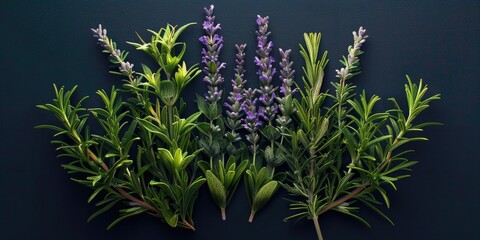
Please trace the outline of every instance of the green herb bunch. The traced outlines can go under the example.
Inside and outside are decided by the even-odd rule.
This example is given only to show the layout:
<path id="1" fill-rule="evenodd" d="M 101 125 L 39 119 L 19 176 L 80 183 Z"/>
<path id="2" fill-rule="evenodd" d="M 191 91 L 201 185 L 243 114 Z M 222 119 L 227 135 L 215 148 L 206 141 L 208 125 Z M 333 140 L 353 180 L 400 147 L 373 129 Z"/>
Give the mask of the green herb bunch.
<path id="1" fill-rule="evenodd" d="M 120 208 L 120 215 L 108 228 L 128 217 L 144 213 L 158 217 L 170 226 L 194 230 L 193 215 L 194 205 L 200 188 L 206 182 L 210 193 L 225 221 L 227 205 L 233 197 L 243 176 L 247 198 L 251 206 L 249 221 L 252 222 L 256 212 L 263 208 L 282 186 L 289 194 L 290 208 L 294 213 L 284 219 L 309 219 L 313 221 L 318 239 L 323 239 L 319 221 L 321 215 L 331 210 L 346 214 L 368 224 L 358 213 L 361 206 L 368 207 L 391 222 L 378 206 L 384 204 L 389 207 L 388 188 L 396 189 L 396 181 L 409 177 L 408 172 L 416 162 L 408 159 L 406 155 L 414 149 L 406 143 L 428 140 L 420 135 L 426 126 L 439 124 L 432 122 L 418 122 L 417 117 L 434 101 L 440 99 L 440 95 L 427 96 L 427 87 L 421 79 L 417 85 L 408 78 L 405 85 L 406 109 L 394 98 L 389 99 L 393 106 L 385 111 L 378 111 L 379 97 L 357 90 L 353 80 L 360 72 L 360 50 L 368 37 L 364 27 L 353 33 L 353 45 L 348 47 L 348 54 L 340 61 L 343 67 L 335 72 L 338 81 L 331 83 L 331 90 L 326 90 L 323 82 L 328 61 L 326 51 L 320 54 L 321 33 L 304 33 L 304 45 L 300 45 L 300 54 L 304 61 L 302 83 L 297 85 L 290 50 L 277 49 L 281 57 L 277 66 L 274 56 L 273 42 L 268 40 L 271 33 L 268 29 L 269 18 L 257 16 L 257 47 L 254 61 L 259 84 L 257 89 L 245 88 L 246 44 L 236 45 L 235 74 L 231 80 L 232 89 L 225 99 L 222 74 L 227 64 L 219 59 L 224 44 L 220 24 L 216 23 L 212 6 L 205 8 L 204 35 L 198 39 L 202 45 L 202 71 L 195 65 L 188 67 L 183 58 L 186 53 L 186 43 L 179 41 L 180 34 L 194 23 L 178 27 L 169 25 L 157 31 L 148 30 L 151 34 L 149 42 L 139 37 L 139 43 L 128 42 L 154 59 L 155 66 L 141 65 L 141 72 L 134 71 L 131 63 L 126 60 L 128 52 L 119 50 L 101 25 L 92 31 L 112 64 L 118 67 L 113 73 L 121 76 L 124 83 L 121 88 L 96 91 L 105 106 L 94 108 L 86 108 L 82 106 L 87 97 L 74 101 L 76 86 L 69 90 L 54 85 L 55 95 L 53 102 L 37 106 L 53 113 L 58 120 L 58 124 L 37 126 L 55 131 L 53 143 L 58 145 L 59 156 L 69 158 L 69 163 L 61 165 L 70 173 L 75 174 L 73 180 L 92 189 L 88 202 L 94 202 L 99 209 L 91 215 L 90 220 L 116 206 Z M 182 90 L 202 73 L 208 92 L 197 97 L 198 112 L 186 116 Z M 101 130 L 93 133 L 90 126 L 96 122 Z"/>
<path id="2" fill-rule="evenodd" d="M 300 90 L 301 100 L 295 100 L 297 127 L 290 130 L 292 148 L 288 161 L 288 178 L 283 185 L 292 197 L 290 207 L 295 213 L 284 220 L 305 218 L 313 220 L 318 238 L 323 239 L 318 220 L 319 216 L 330 210 L 336 211 L 353 217 L 368 225 L 366 221 L 358 215 L 359 202 L 372 209 L 390 222 L 392 222 L 377 206 L 383 203 L 390 207 L 387 191 L 388 186 L 396 189 L 395 182 L 410 176 L 404 173 L 417 162 L 406 159 L 406 154 L 412 151 L 405 144 L 416 141 L 428 140 L 413 133 L 422 131 L 424 127 L 437 124 L 432 122 L 416 123 L 417 116 L 429 107 L 430 102 L 439 99 L 440 95 L 426 96 L 427 86 L 421 82 L 417 85 L 408 78 L 405 87 L 407 109 L 403 110 L 394 98 L 389 99 L 393 104 L 393 108 L 382 112 L 375 112 L 375 105 L 381 99 L 375 95 L 368 96 L 364 90 L 357 96 L 351 78 L 360 73 L 359 56 L 362 52 L 360 48 L 367 38 L 365 29 L 360 28 L 358 32 L 354 32 L 354 45 L 348 47 L 348 56 L 339 61 L 345 66 L 336 72 L 340 82 L 333 82 L 334 93 L 321 92 L 324 70 L 328 62 L 326 52 L 318 59 L 321 35 L 317 33 L 304 34 L 305 46 L 300 45 L 300 53 L 305 62 L 303 81 L 304 87 Z"/>
<path id="3" fill-rule="evenodd" d="M 92 29 L 96 38 L 110 58 L 111 63 L 119 66 L 118 71 L 111 71 L 125 78 L 122 89 L 112 88 L 110 92 L 103 90 L 96 91 L 104 103 L 104 107 L 87 109 L 81 106 L 87 96 L 74 103 L 72 97 L 76 88 L 68 90 L 54 86 L 56 96 L 51 103 L 37 106 L 53 113 L 59 120 L 59 125 L 41 125 L 37 127 L 53 129 L 58 140 L 51 141 L 59 146 L 60 156 L 70 158 L 71 162 L 62 166 L 71 173 L 79 173 L 79 178 L 72 179 L 94 190 L 87 202 L 95 201 L 100 209 L 91 216 L 88 221 L 117 205 L 121 205 L 120 216 L 109 227 L 128 217 L 144 213 L 158 217 L 172 227 L 181 227 L 194 230 L 192 215 L 195 201 L 199 189 L 205 181 L 204 177 L 195 176 L 192 166 L 192 162 L 200 151 L 192 142 L 192 131 L 197 127 L 196 120 L 200 115 L 200 111 L 185 118 L 180 115 L 185 105 L 181 98 L 181 92 L 200 72 L 196 66 L 188 67 L 182 59 L 186 51 L 185 43 L 177 41 L 180 35 L 190 24 L 179 27 L 169 25 L 157 31 L 148 30 L 152 34 L 149 42 L 145 42 L 139 35 L 141 43 L 129 43 L 150 55 L 158 65 L 152 69 L 142 63 L 142 72 L 133 72 L 133 65 L 125 61 L 128 53 L 117 49 L 115 42 L 108 38 L 106 29 L 102 29 L 101 25 L 96 29 Z M 103 130 L 103 133 L 91 133 L 87 121 L 92 115 Z M 122 102 L 121 95 L 127 100 Z"/>
<path id="4" fill-rule="evenodd" d="M 241 137 L 237 132 L 240 127 L 237 114 L 233 119 L 224 117 L 222 99 L 223 95 L 222 84 L 224 80 L 222 73 L 226 66 L 226 63 L 220 61 L 220 53 L 223 47 L 223 37 L 220 35 L 221 25 L 215 22 L 214 7 L 212 4 L 209 8 L 204 8 L 205 16 L 205 20 L 203 24 L 205 35 L 201 36 L 199 40 L 203 46 L 202 53 L 202 60 L 204 76 L 203 80 L 207 85 L 208 90 L 204 97 L 198 95 L 197 100 L 198 108 L 206 121 L 198 123 L 198 129 L 200 134 L 198 143 L 204 154 L 207 160 L 199 160 L 198 165 L 205 175 L 208 187 L 215 204 L 220 208 L 222 220 L 226 220 L 226 208 L 235 193 L 248 162 L 248 156 L 245 145 L 241 145 Z M 240 89 L 243 84 L 242 73 L 237 73 L 237 77 L 231 82 L 240 84 Z M 237 66 L 237 71 L 243 71 L 243 66 Z M 243 51 L 242 47 L 237 47 L 239 51 Z M 238 102 L 233 108 L 240 106 Z M 231 111 L 233 106 L 229 105 Z M 239 64 L 243 64 L 241 59 Z"/>

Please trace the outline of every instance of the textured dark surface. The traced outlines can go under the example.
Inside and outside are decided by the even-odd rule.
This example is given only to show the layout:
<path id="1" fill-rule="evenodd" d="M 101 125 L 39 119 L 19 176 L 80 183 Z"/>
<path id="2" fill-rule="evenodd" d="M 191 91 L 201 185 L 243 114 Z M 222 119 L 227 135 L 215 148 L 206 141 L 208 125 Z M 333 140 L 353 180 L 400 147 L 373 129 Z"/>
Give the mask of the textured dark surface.
<path id="1" fill-rule="evenodd" d="M 316 239 L 312 222 L 285 223 L 281 220 L 289 214 L 283 191 L 257 216 L 254 224 L 247 224 L 248 204 L 242 187 L 228 208 L 228 221 L 222 221 L 205 188 L 201 192 L 195 214 L 196 232 L 171 229 L 148 215 L 128 219 L 107 232 L 106 228 L 117 212 L 111 211 L 90 223 L 85 221 L 94 210 L 93 205 L 86 204 L 89 190 L 68 180 L 70 176 L 59 166 L 66 159 L 57 159 L 49 131 L 32 129 L 35 124 L 54 122 L 52 115 L 35 108 L 35 104 L 46 103 L 53 98 L 52 83 L 68 86 L 79 85 L 79 94 L 92 96 L 88 104 L 99 104 L 94 92 L 118 82 L 118 78 L 107 73 L 107 60 L 91 35 L 90 28 L 102 22 L 121 49 L 132 51 L 130 59 L 136 63 L 148 60 L 124 42 L 136 40 L 135 31 L 145 36 L 146 28 L 157 29 L 168 23 L 203 22 L 203 6 L 214 3 L 217 20 L 222 23 L 226 43 L 222 57 L 230 65 L 224 77 L 231 78 L 235 43 L 248 43 L 247 58 L 248 80 L 254 82 L 255 15 L 270 16 L 270 27 L 275 47 L 292 48 L 295 54 L 293 60 L 299 62 L 298 45 L 305 31 L 319 31 L 323 33 L 322 50 L 329 50 L 330 63 L 327 69 L 327 81 L 335 80 L 334 69 L 341 67 L 338 61 L 352 41 L 351 32 L 363 25 L 370 36 L 361 57 L 363 74 L 355 78 L 359 86 L 386 99 L 391 96 L 402 99 L 406 73 L 416 80 L 422 78 L 429 84 L 431 93 L 442 93 L 442 101 L 434 103 L 422 119 L 442 122 L 445 126 L 428 128 L 425 134 L 432 141 L 415 144 L 417 151 L 409 156 L 420 163 L 413 167 L 413 177 L 399 183 L 399 192 L 390 191 L 392 208 L 385 211 L 397 225 L 393 226 L 366 208 L 361 214 L 372 223 L 372 230 L 350 218 L 332 212 L 322 216 L 320 222 L 326 239 L 474 239 L 474 226 L 480 222 L 479 155 L 476 151 L 480 134 L 478 120 L 480 116 L 479 80 L 480 6 L 478 1 L 357 1 L 290 1 L 285 0 L 255 1 L 46 1 L 3 0 L 0 4 L 0 131 L 0 190 L 0 236 L 4 239 L 196 239 L 206 240 L 227 239 Z M 188 30 L 183 38 L 188 44 L 188 63 L 200 62 L 200 45 L 196 39 L 202 32 L 200 24 Z M 186 89 L 187 96 L 205 88 L 200 79 Z"/>

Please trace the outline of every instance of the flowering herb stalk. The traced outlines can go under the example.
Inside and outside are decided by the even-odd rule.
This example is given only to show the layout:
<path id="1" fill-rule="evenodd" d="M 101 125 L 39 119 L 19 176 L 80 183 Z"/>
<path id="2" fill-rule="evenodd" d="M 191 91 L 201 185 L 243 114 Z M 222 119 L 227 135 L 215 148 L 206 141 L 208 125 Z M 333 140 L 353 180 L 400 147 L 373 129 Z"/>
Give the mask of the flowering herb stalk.
<path id="1" fill-rule="evenodd" d="M 259 90 L 260 95 L 259 99 L 261 103 L 259 110 L 262 114 L 261 116 L 270 126 L 275 118 L 277 111 L 276 97 L 275 92 L 278 89 L 272 85 L 272 80 L 277 70 L 272 66 L 275 61 L 273 56 L 271 56 L 271 52 L 273 49 L 273 42 L 268 40 L 268 38 L 271 33 L 268 29 L 269 17 L 265 17 L 257 16 L 257 21 L 258 29 L 256 32 L 258 45 L 257 46 L 255 61 L 258 70 L 257 74 L 259 78 L 260 85 Z"/>
<path id="2" fill-rule="evenodd" d="M 267 39 L 271 33 L 268 29 L 269 18 L 258 16 L 256 22 L 258 26 L 256 33 L 257 37 L 257 47 L 255 63 L 260 84 L 259 89 L 251 90 L 246 91 L 244 110 L 245 114 L 244 125 L 248 132 L 247 139 L 251 144 L 251 151 L 253 155 L 252 161 L 249 167 L 246 171 L 245 180 L 245 186 L 247 194 L 251 207 L 249 222 L 252 222 L 256 213 L 267 203 L 279 188 L 279 184 L 286 176 L 282 173 L 275 173 L 275 168 L 281 164 L 285 159 L 283 152 L 284 149 L 280 148 L 282 143 L 276 143 L 280 139 L 281 133 L 275 125 L 275 120 L 277 116 L 278 110 L 277 98 L 275 92 L 278 88 L 273 86 L 272 80 L 277 70 L 272 66 L 275 61 L 271 53 L 273 49 L 273 43 Z M 258 98 L 254 97 L 256 93 L 260 94 Z M 259 152 L 263 153 L 259 159 L 258 156 Z M 265 146 L 263 151 L 259 150 Z M 284 74 L 290 74 L 284 71 Z"/>
<path id="3" fill-rule="evenodd" d="M 293 94 L 299 91 L 294 87 L 294 79 L 295 71 L 292 67 L 293 63 L 290 59 L 291 49 L 285 50 L 280 48 L 279 52 L 281 56 L 281 61 L 279 64 L 281 68 L 280 71 L 280 77 L 279 77 L 282 82 L 280 89 L 280 97 L 277 97 L 278 103 L 278 107 L 281 113 L 277 115 L 276 123 L 279 126 L 280 132 L 284 133 L 288 131 L 288 127 L 292 122 L 292 115 L 295 113 L 296 109 L 293 103 Z M 284 137 L 282 134 L 282 138 Z"/>
<path id="4" fill-rule="evenodd" d="M 225 134 L 227 138 L 231 142 L 238 142 L 242 140 L 239 132 L 242 128 L 241 121 L 244 115 L 243 109 L 244 99 L 244 87 L 246 83 L 244 66 L 245 62 L 245 53 L 246 43 L 241 45 L 235 45 L 236 51 L 237 51 L 235 63 L 236 63 L 234 79 L 231 80 L 232 90 L 228 96 L 227 101 L 224 105 L 226 109 L 226 116 L 227 116 L 225 124 L 231 130 Z"/>
<path id="5" fill-rule="evenodd" d="M 360 28 L 358 32 L 353 32 L 355 45 L 348 47 L 348 56 L 340 62 L 345 66 L 337 71 L 338 83 L 331 83 L 335 89 L 335 95 L 320 92 L 324 74 L 324 68 L 328 62 L 326 51 L 319 61 L 318 56 L 320 41 L 320 34 L 316 33 L 305 34 L 305 47 L 301 46 L 300 53 L 305 61 L 303 82 L 305 87 L 300 90 L 301 100 L 294 100 L 297 111 L 295 116 L 300 125 L 291 134 L 292 147 L 287 162 L 289 167 L 287 180 L 284 186 L 292 197 L 290 207 L 295 213 L 285 219 L 301 218 L 312 219 L 319 239 L 323 239 L 318 218 L 327 211 L 333 210 L 353 217 L 369 225 L 364 219 L 357 215 L 358 207 L 355 203 L 360 202 L 391 222 L 389 218 L 376 207 L 382 203 L 377 198 L 377 192 L 388 208 L 390 206 L 386 191 L 387 185 L 396 189 L 395 182 L 400 179 L 408 177 L 402 173 L 417 162 L 406 159 L 405 154 L 411 151 L 404 144 L 427 139 L 422 137 L 408 137 L 409 132 L 422 131 L 425 126 L 435 124 L 430 122 L 422 123 L 414 123 L 417 116 L 429 107 L 430 102 L 439 99 L 439 95 L 426 96 L 427 87 L 421 82 L 417 85 L 407 77 L 408 83 L 404 86 L 408 105 L 405 112 L 394 98 L 389 99 L 394 103 L 392 109 L 382 112 L 374 112 L 375 104 L 381 99 L 374 95 L 368 97 L 364 90 L 357 98 L 354 93 L 355 86 L 349 80 L 360 72 L 358 55 L 362 54 L 361 47 L 367 37 L 364 29 Z M 326 106 L 326 98 L 332 98 L 332 105 Z M 403 150 L 398 151 L 401 145 Z"/>
<path id="6" fill-rule="evenodd" d="M 214 6 L 212 5 L 208 8 L 204 8 L 205 14 L 205 20 L 203 24 L 205 35 L 200 37 L 199 40 L 203 46 L 202 53 L 202 63 L 204 66 L 203 72 L 205 75 L 203 80 L 207 85 L 208 90 L 205 98 L 198 96 L 197 101 L 198 107 L 206 119 L 206 123 L 200 123 L 198 128 L 201 134 L 199 145 L 203 150 L 205 156 L 208 157 L 209 161 L 199 161 L 198 165 L 205 174 L 209 190 L 214 201 L 220 209 L 222 219 L 226 221 L 226 207 L 235 192 L 242 175 L 247 165 L 247 160 L 243 153 L 245 148 L 238 148 L 234 145 L 241 139 L 237 131 L 239 127 L 239 121 L 240 115 L 238 111 L 241 104 L 241 99 L 237 99 L 237 94 L 242 94 L 244 81 L 243 78 L 243 51 L 245 46 L 236 47 L 239 51 L 237 58 L 236 78 L 232 80 L 233 86 L 234 96 L 229 98 L 230 102 L 227 105 L 229 117 L 226 122 L 222 112 L 222 106 L 221 102 L 223 94 L 221 88 L 221 84 L 225 81 L 220 72 L 225 68 L 226 63 L 219 61 L 220 53 L 223 47 L 223 38 L 219 33 L 221 26 L 219 23 L 215 23 L 215 17 L 213 14 Z M 225 122 L 231 128 L 229 133 L 225 128 Z M 242 158 L 246 160 L 239 162 Z"/>
<path id="7" fill-rule="evenodd" d="M 92 189 L 94 193 L 89 197 L 88 202 L 96 201 L 100 209 L 90 217 L 89 221 L 115 206 L 120 206 L 120 217 L 110 224 L 109 228 L 125 218 L 143 213 L 158 217 L 172 227 L 181 227 L 194 230 L 192 214 L 195 201 L 199 189 L 206 179 L 194 176 L 190 170 L 192 161 L 200 151 L 191 144 L 191 132 L 196 126 L 196 120 L 201 113 L 195 113 L 184 119 L 180 114 L 181 105 L 177 104 L 183 88 L 201 72 L 195 66 L 187 68 L 186 63 L 181 61 L 186 49 L 185 43 L 177 41 L 178 37 L 190 24 L 178 28 L 170 25 L 156 32 L 152 31 L 151 42 L 130 43 L 153 57 L 157 64 L 157 69 L 153 70 L 142 64 L 142 72 L 133 72 L 133 65 L 125 61 L 128 52 L 118 50 L 114 42 L 107 37 L 107 30 L 100 26 L 92 30 L 99 43 L 110 56 L 110 61 L 118 67 L 118 71 L 112 72 L 126 77 L 123 89 L 119 90 L 113 87 L 109 93 L 103 90 L 97 91 L 105 106 L 97 108 L 86 109 L 81 106 L 86 97 L 75 103 L 71 99 L 76 87 L 70 90 L 55 87 L 56 96 L 51 104 L 38 105 L 38 107 L 52 112 L 60 121 L 60 125 L 40 125 L 39 127 L 52 129 L 56 132 L 55 136 L 66 137 L 52 142 L 61 145 L 56 149 L 63 152 L 59 155 L 72 160 L 67 164 L 61 165 L 71 173 L 77 173 L 80 178 L 73 180 Z M 87 120 L 93 114 L 104 133 L 91 133 Z M 124 103 L 121 99 L 121 95 L 128 97 Z"/>

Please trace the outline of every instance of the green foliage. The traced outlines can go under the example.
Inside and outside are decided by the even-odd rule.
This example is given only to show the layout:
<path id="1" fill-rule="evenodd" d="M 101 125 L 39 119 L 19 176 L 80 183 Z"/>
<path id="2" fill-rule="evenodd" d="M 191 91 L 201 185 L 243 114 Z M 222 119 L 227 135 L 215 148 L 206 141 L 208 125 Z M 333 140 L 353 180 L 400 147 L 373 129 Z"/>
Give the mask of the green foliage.
<path id="1" fill-rule="evenodd" d="M 181 92 L 200 72 L 195 66 L 188 68 L 185 62 L 180 62 L 186 50 L 185 43 L 176 41 L 181 33 L 190 23 L 177 29 L 170 25 L 157 32 L 152 32 L 151 43 L 133 44 L 153 57 L 158 65 L 154 71 L 146 65 L 142 65 L 142 72 L 136 73 L 131 71 L 122 75 L 128 76 L 122 90 L 112 87 L 110 94 L 103 90 L 96 91 L 104 103 L 103 107 L 86 109 L 81 106 L 86 97 L 74 104 L 71 99 L 76 87 L 67 91 L 63 88 L 58 89 L 54 84 L 55 96 L 52 103 L 37 106 L 53 113 L 59 121 L 59 125 L 41 125 L 37 127 L 54 129 L 56 140 L 51 142 L 59 145 L 60 156 L 68 158 L 69 163 L 62 165 L 68 172 L 76 174 L 73 180 L 91 188 L 93 192 L 87 202 L 96 202 L 96 206 L 100 208 L 88 219 L 89 221 L 117 205 L 121 206 L 119 217 L 108 226 L 109 228 L 126 218 L 146 212 L 157 217 L 172 227 L 178 226 L 194 230 L 192 216 L 196 197 L 199 189 L 206 180 L 202 177 L 196 177 L 191 164 L 201 150 L 194 147 L 191 143 L 191 132 L 197 128 L 196 120 L 201 113 L 195 113 L 185 118 L 181 116 L 182 101 L 178 104 Z M 125 64 L 126 53 L 122 52 L 122 58 L 115 57 L 116 46 L 110 39 L 105 46 L 105 52 L 110 53 L 116 64 Z M 88 118 L 92 114 L 104 132 L 94 134 L 90 132 Z M 126 96 L 127 100 L 123 102 L 120 96 Z M 177 48 L 181 51 L 175 55 Z"/>
<path id="2" fill-rule="evenodd" d="M 381 99 L 375 95 L 368 96 L 364 90 L 359 96 L 355 96 L 355 86 L 346 80 L 359 73 L 359 60 L 357 56 L 361 54 L 358 43 L 364 43 L 355 37 L 356 48 L 349 46 L 349 59 L 345 58 L 342 62 L 345 68 L 337 72 L 340 81 L 332 84 L 335 94 L 319 93 L 319 87 L 323 80 L 323 70 L 327 62 L 325 52 L 321 60 L 317 60 L 320 39 L 318 34 L 305 34 L 305 47 L 301 46 L 300 53 L 305 60 L 304 75 L 304 88 L 300 90 L 301 100 L 294 100 L 298 127 L 290 130 L 292 147 L 287 159 L 288 168 L 286 181 L 283 185 L 292 197 L 290 207 L 295 213 L 284 219 L 310 219 L 314 221 L 319 239 L 323 239 L 318 224 L 318 216 L 330 210 L 336 211 L 353 217 L 368 225 L 367 221 L 358 215 L 359 202 L 376 212 L 390 222 L 392 222 L 377 206 L 383 203 L 389 208 L 388 187 L 396 189 L 396 181 L 410 176 L 404 174 L 417 162 L 407 159 L 405 155 L 412 151 L 404 144 L 427 139 L 416 134 L 409 136 L 413 132 L 421 132 L 424 127 L 437 124 L 432 122 L 416 123 L 416 117 L 429 107 L 430 102 L 440 99 L 440 95 L 426 96 L 427 86 L 420 80 L 419 84 L 413 83 L 408 76 L 405 88 L 407 109 L 403 110 L 394 98 L 389 99 L 393 104 L 393 108 L 383 112 L 376 112 L 375 106 Z M 331 104 L 326 103 L 327 98 L 331 98 Z"/>
<path id="3" fill-rule="evenodd" d="M 209 161 L 200 160 L 198 163 L 199 168 L 206 174 L 208 188 L 215 203 L 221 210 L 222 219 L 226 221 L 226 208 L 235 193 L 242 176 L 248 165 L 248 153 L 245 145 L 237 145 L 238 139 L 224 137 L 228 135 L 224 123 L 224 118 L 221 114 L 222 111 L 220 106 L 214 103 L 207 103 L 204 98 L 197 96 L 197 102 L 198 108 L 207 121 L 197 123 L 197 128 L 200 133 L 200 137 L 198 141 L 199 148 L 203 150 L 204 155 Z"/>
<path id="4" fill-rule="evenodd" d="M 320 53 L 321 33 L 304 33 L 305 44 L 300 46 L 300 54 L 304 61 L 302 87 L 296 84 L 296 90 L 277 99 L 280 112 L 275 122 L 271 117 L 257 130 L 251 130 L 250 141 L 252 150 L 251 155 L 245 142 L 240 109 L 236 108 L 238 118 L 227 118 L 223 116 L 221 98 L 196 97 L 198 112 L 184 117 L 185 102 L 181 98 L 182 90 L 201 73 L 196 64 L 189 67 L 183 58 L 186 53 L 186 43 L 178 41 L 181 34 L 194 22 L 180 27 L 169 25 L 157 31 L 148 30 L 151 34 L 148 42 L 138 35 L 140 43 L 128 42 L 154 59 L 155 66 L 141 65 L 141 72 L 133 72 L 133 65 L 125 61 L 129 52 L 119 50 L 113 40 L 109 39 L 101 28 L 92 29 L 113 64 L 119 66 L 119 71 L 110 71 L 125 78 L 122 88 L 112 87 L 110 91 L 98 90 L 97 94 L 103 102 L 102 106 L 88 109 L 82 106 L 87 96 L 75 102 L 72 99 L 77 87 L 68 90 L 54 85 L 55 96 L 52 102 L 36 106 L 52 113 L 58 120 L 57 124 L 38 125 L 37 127 L 53 130 L 59 156 L 69 160 L 61 166 L 74 176 L 72 180 L 93 190 L 87 201 L 94 203 L 98 210 L 89 217 L 88 222 L 115 207 L 119 209 L 119 215 L 108 228 L 129 217 L 145 213 L 155 216 L 170 226 L 194 230 L 193 217 L 194 205 L 200 188 L 206 182 L 214 202 L 221 210 L 222 218 L 226 220 L 226 208 L 233 197 L 243 176 L 246 193 L 251 209 L 249 221 L 253 221 L 255 214 L 269 202 L 281 185 L 290 195 L 290 208 L 294 213 L 284 219 L 312 219 L 319 239 L 322 239 L 318 217 L 331 210 L 351 216 L 369 226 L 368 222 L 358 214 L 360 207 L 368 207 L 393 224 L 379 206 L 390 207 L 389 189 L 397 190 L 396 181 L 409 177 L 408 172 L 416 162 L 406 157 L 414 149 L 407 143 L 428 140 L 420 135 L 425 127 L 439 124 L 432 122 L 418 122 L 418 118 L 440 95 L 428 96 L 428 87 L 421 80 L 415 84 L 408 76 L 405 86 L 406 108 L 394 98 L 390 98 L 391 109 L 378 112 L 377 105 L 381 100 L 377 95 L 370 95 L 364 90 L 357 94 L 356 87 L 350 80 L 360 73 L 360 48 L 367 37 L 363 28 L 354 33 L 354 44 L 348 47 L 348 55 L 339 62 L 344 66 L 337 72 L 338 82 L 331 82 L 332 91 L 322 91 L 328 52 Z M 243 50 L 239 51 L 236 82 L 243 84 Z M 216 63 L 206 63 L 205 72 L 220 77 Z M 97 123 L 101 131 L 92 133 L 89 126 Z M 292 65 L 286 62 L 282 70 L 286 72 Z M 276 168 L 286 163 L 284 173 Z M 206 177 L 197 175 L 198 167 Z M 299 97 L 292 96 L 298 90 Z M 237 107 L 244 103 L 236 102 Z M 91 115 L 95 121 L 89 121 Z"/>

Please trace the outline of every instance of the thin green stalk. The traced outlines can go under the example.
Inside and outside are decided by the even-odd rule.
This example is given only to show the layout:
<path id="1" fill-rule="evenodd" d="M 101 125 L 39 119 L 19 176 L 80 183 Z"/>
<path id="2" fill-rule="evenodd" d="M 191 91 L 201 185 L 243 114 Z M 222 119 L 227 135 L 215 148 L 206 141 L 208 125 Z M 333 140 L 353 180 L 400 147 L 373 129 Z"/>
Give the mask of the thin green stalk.
<path id="1" fill-rule="evenodd" d="M 256 148 L 256 144 L 254 144 L 253 147 L 253 165 L 256 166 L 256 152 L 257 152 Z"/>
<path id="2" fill-rule="evenodd" d="M 345 87 L 345 79 L 341 79 L 341 83 L 339 95 L 338 106 L 337 110 L 338 114 L 338 128 L 340 131 L 341 127 L 341 117 L 342 119 L 341 115 L 343 100 L 344 91 Z"/>
<path id="3" fill-rule="evenodd" d="M 323 240 L 323 236 L 321 231 L 318 219 L 318 216 L 314 216 L 312 219 L 314 223 L 318 239 L 319 240 Z"/>
<path id="4" fill-rule="evenodd" d="M 168 104 L 167 105 L 167 113 L 169 121 L 167 126 L 171 126 L 173 123 L 173 108 L 171 103 L 170 103 Z"/>
<path id="5" fill-rule="evenodd" d="M 210 123 L 210 126 L 212 130 L 213 131 L 208 134 L 209 140 L 209 144 L 210 146 L 213 142 L 213 133 L 215 125 L 214 124 L 212 119 L 209 119 Z M 213 169 L 213 155 L 212 157 L 209 153 L 210 161 L 210 168 Z"/>

